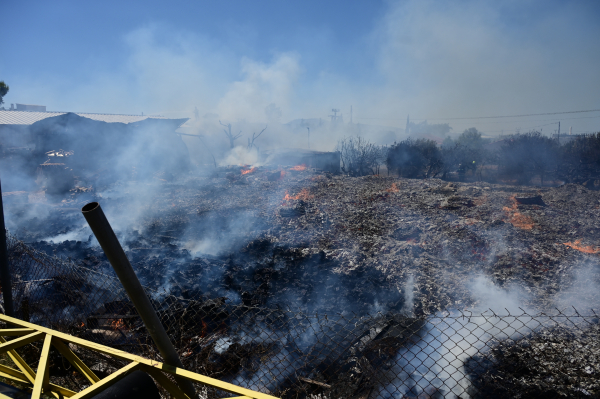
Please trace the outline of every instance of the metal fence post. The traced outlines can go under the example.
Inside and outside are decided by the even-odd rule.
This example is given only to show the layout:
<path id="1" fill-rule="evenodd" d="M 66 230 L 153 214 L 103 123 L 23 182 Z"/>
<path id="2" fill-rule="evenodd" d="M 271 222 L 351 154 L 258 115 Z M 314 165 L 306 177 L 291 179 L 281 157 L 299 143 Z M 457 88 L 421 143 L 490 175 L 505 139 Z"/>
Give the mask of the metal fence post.
<path id="1" fill-rule="evenodd" d="M 7 242 L 3 208 L 1 183 L 0 182 L 0 283 L 2 290 L 5 310 L 5 314 L 11 317 L 15 317 L 13 307 L 12 288 L 11 277 L 8 260 Z"/>
<path id="2" fill-rule="evenodd" d="M 82 207 L 82 212 L 85 218 L 130 298 L 141 317 L 149 333 L 160 352 L 166 364 L 180 368 L 184 367 L 175 349 L 143 288 L 105 215 L 97 202 L 92 202 Z M 182 390 L 191 398 L 196 397 L 193 385 L 190 381 L 175 377 Z"/>

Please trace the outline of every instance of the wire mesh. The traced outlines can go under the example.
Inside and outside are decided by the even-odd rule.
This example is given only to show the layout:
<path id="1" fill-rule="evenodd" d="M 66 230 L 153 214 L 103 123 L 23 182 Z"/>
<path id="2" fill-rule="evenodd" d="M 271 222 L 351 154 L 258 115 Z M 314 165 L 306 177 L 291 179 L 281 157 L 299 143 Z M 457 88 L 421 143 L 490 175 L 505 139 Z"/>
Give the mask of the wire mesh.
<path id="1" fill-rule="evenodd" d="M 232 304 L 222 298 L 212 299 L 199 298 L 185 299 L 145 287 L 153 304 L 179 354 L 186 369 L 284 398 L 350 398 L 361 399 L 413 398 L 600 397 L 600 329 L 597 314 L 583 315 L 576 311 L 547 314 L 511 314 L 448 312 L 417 318 L 402 314 L 308 314 L 282 309 L 271 309 Z M 40 252 L 9 236 L 9 260 L 13 277 L 13 295 L 17 317 L 89 340 L 161 361 L 158 352 L 117 278 Z M 229 395 L 204 387 L 198 387 L 202 398 L 221 398 Z M 101 359 L 90 367 L 105 372 L 112 367 Z"/>

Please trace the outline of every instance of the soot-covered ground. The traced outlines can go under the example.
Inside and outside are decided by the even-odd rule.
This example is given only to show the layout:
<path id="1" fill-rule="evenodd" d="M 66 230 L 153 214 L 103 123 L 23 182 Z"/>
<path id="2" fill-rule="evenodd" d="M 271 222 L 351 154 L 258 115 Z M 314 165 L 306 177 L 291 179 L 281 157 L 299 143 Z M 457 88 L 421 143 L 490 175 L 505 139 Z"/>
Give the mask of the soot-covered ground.
<path id="1" fill-rule="evenodd" d="M 229 167 L 172 181 L 161 180 L 117 182 L 111 190 L 102 193 L 80 190 L 55 203 L 22 204 L 17 202 L 8 204 L 9 229 L 20 238 L 47 252 L 69 257 L 91 268 L 108 267 L 102 252 L 89 237 L 91 233 L 79 211 L 90 200 L 98 200 L 111 221 L 143 283 L 155 288 L 165 288 L 180 296 L 226 297 L 233 301 L 268 306 L 280 306 L 323 312 L 407 310 L 419 315 L 450 309 L 470 309 L 488 305 L 482 291 L 494 290 L 511 294 L 521 306 L 530 309 L 597 304 L 599 298 L 592 288 L 598 277 L 597 267 L 600 250 L 600 193 L 575 185 L 548 188 L 470 183 L 451 183 L 437 179 L 417 180 L 381 176 L 353 177 L 331 175 L 309 170 L 275 170 L 264 168 Z"/>

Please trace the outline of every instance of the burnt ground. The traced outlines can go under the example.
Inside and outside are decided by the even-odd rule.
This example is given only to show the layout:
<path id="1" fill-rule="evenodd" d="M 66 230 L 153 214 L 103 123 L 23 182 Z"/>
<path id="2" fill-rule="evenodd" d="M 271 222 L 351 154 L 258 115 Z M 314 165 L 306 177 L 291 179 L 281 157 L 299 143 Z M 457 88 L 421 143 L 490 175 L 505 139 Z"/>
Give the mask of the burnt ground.
<path id="1" fill-rule="evenodd" d="M 282 307 L 306 312 L 372 314 L 376 312 L 406 312 L 418 317 L 445 310 L 484 309 L 489 305 L 501 310 L 506 296 L 531 313 L 559 307 L 597 307 L 600 296 L 597 292 L 600 227 L 600 193 L 575 185 L 548 188 L 470 183 L 451 183 L 437 179 L 419 180 L 374 176 L 357 178 L 324 174 L 313 171 L 277 171 L 260 168 L 243 176 L 239 167 L 220 169 L 209 175 L 193 175 L 172 182 L 159 176 L 150 182 L 117 182 L 109 192 L 78 191 L 55 203 L 24 204 L 15 202 L 7 204 L 11 232 L 38 249 L 74 260 L 90 268 L 111 270 L 102 252 L 95 244 L 79 210 L 90 200 L 99 201 L 120 238 L 133 265 L 144 284 L 182 298 L 220 298 L 235 303 L 273 308 Z M 480 394 L 505 385 L 508 393 L 520 392 L 522 397 L 542 397 L 549 392 L 553 395 L 598 393 L 596 364 L 585 357 L 592 348 L 586 341 L 598 339 L 597 325 L 588 328 L 544 330 L 521 341 L 498 341 L 484 358 L 468 360 L 466 370 L 477 368 L 471 379 Z M 483 275 L 494 287 L 491 299 L 472 287 Z M 566 370 L 571 365 L 566 378 L 554 376 L 554 369 Z M 558 348 L 560 351 L 534 350 L 530 348 Z M 516 363 L 523 374 L 514 373 Z"/>
<path id="2" fill-rule="evenodd" d="M 483 304 L 470 287 L 475 279 L 483 274 L 501 289 L 520 288 L 520 305 L 531 310 L 560 306 L 599 303 L 592 290 L 582 290 L 578 270 L 591 270 L 585 281 L 599 277 L 594 270 L 600 255 L 600 193 L 575 185 L 547 188 L 469 183 L 449 183 L 438 179 L 418 180 L 373 176 L 358 178 L 289 170 L 282 178 L 272 182 L 273 171 L 261 168 L 242 176 L 239 168 L 222 169 L 209 176 L 191 176 L 180 181 L 118 182 L 111 192 L 74 194 L 57 204 L 37 204 L 47 218 L 33 218 L 29 208 L 28 224 L 12 232 L 41 250 L 82 261 L 87 267 L 107 267 L 102 252 L 93 245 L 79 210 L 88 200 L 98 200 L 109 217 L 119 209 L 123 213 L 111 220 L 144 284 L 175 290 L 175 295 L 216 297 L 222 296 L 259 305 L 301 306 L 304 310 L 342 311 L 399 310 L 412 297 L 415 316 L 450 309 L 472 309 Z M 81 238 L 56 244 L 39 239 L 56 236 Z M 136 213 L 133 220 L 121 222 L 122 215 Z"/>

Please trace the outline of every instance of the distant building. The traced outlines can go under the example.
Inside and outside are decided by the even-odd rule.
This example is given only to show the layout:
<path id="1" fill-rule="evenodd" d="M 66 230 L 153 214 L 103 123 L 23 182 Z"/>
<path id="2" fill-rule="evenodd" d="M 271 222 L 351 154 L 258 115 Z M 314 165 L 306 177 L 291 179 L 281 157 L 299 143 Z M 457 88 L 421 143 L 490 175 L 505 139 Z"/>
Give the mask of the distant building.
<path id="1" fill-rule="evenodd" d="M 21 104 L 17 103 L 16 106 L 16 110 L 19 111 L 27 111 L 42 112 L 46 112 L 46 106 L 38 105 L 33 105 Z"/>

